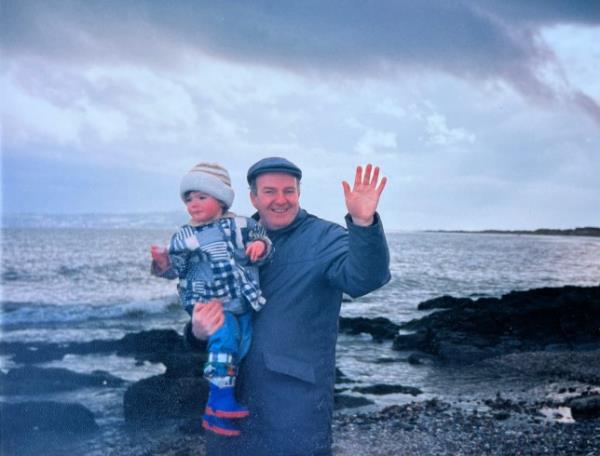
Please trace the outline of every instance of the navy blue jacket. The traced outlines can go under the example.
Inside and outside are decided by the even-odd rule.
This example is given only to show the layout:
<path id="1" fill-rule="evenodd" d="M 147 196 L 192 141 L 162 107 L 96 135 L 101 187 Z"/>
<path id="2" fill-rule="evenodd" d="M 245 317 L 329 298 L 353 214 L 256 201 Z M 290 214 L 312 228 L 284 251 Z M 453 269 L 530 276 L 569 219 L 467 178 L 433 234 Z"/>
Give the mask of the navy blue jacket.
<path id="1" fill-rule="evenodd" d="M 335 372 L 335 352 L 338 329 L 338 320 L 343 292 L 353 297 L 361 296 L 382 286 L 390 280 L 389 253 L 381 222 L 377 213 L 373 225 L 366 227 L 355 226 L 346 216 L 348 230 L 336 224 L 320 219 L 301 210 L 292 224 L 282 229 L 267 232 L 273 244 L 272 260 L 260 269 L 261 285 L 267 304 L 260 312 L 254 314 L 252 347 L 242 363 L 239 379 L 240 402 L 248 406 L 251 413 L 249 418 L 242 420 L 242 436 L 235 438 L 225 438 L 207 435 L 208 455 L 296 455 L 330 454 Z"/>

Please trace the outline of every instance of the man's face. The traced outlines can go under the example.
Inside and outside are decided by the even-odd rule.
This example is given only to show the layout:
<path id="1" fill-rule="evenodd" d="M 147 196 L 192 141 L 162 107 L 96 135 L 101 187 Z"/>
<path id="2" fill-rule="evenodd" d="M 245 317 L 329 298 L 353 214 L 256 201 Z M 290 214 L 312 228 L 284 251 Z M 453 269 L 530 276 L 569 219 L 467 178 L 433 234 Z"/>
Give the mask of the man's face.
<path id="1" fill-rule="evenodd" d="M 261 223 L 269 230 L 275 230 L 283 228 L 292 223 L 299 211 L 299 191 L 297 179 L 292 175 L 284 173 L 265 173 L 258 176 L 256 180 L 256 196 L 252 191 L 250 195 L 252 204 L 257 210 L 259 214 Z"/>

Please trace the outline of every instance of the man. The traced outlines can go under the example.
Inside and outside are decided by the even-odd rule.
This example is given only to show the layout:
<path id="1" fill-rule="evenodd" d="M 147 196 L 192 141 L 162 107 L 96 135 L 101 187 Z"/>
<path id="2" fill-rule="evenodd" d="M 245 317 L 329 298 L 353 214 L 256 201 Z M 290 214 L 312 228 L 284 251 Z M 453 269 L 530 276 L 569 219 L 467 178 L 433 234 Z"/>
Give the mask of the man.
<path id="1" fill-rule="evenodd" d="M 348 230 L 307 213 L 299 205 L 301 170 L 287 159 L 271 157 L 259 161 L 249 169 L 247 178 L 251 188 L 250 198 L 257 211 L 255 215 L 266 229 L 273 244 L 273 259 L 260 270 L 261 287 L 268 304 L 254 316 L 252 347 L 241 365 L 239 392 L 241 401 L 250 408 L 250 417 L 241 421 L 242 433 L 240 437 L 230 438 L 207 435 L 207 454 L 212 455 L 330 455 L 335 371 L 335 351 L 338 329 L 338 320 L 343 292 L 355 297 L 363 295 L 387 283 L 390 278 L 388 248 L 376 207 L 386 182 L 384 177 L 379 184 L 379 168 L 367 165 L 365 169 L 357 168 L 353 188 L 346 181 L 342 182 L 348 213 L 346 220 Z M 223 314 L 220 304 L 215 301 L 194 308 L 191 324 L 186 331 L 188 338 L 204 340 L 222 325 Z"/>

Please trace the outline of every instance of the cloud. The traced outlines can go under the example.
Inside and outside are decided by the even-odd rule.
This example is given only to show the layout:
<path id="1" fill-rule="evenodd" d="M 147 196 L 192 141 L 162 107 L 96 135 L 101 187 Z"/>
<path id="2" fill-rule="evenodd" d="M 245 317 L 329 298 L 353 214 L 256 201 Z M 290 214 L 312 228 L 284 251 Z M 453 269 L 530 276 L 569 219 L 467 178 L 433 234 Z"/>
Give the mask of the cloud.
<path id="1" fill-rule="evenodd" d="M 96 1 L 50 0 L 43 2 L 28 0 L 4 0 L 1 24 L 2 51 L 9 59 L 24 58 L 60 61 L 67 65 L 132 64 L 163 70 L 171 70 L 196 64 L 199 57 L 206 56 L 253 65 L 273 67 L 307 75 L 319 74 L 337 78 L 369 78 L 392 77 L 403 71 L 440 71 L 471 80 L 504 80 L 527 96 L 543 100 L 557 98 L 556 92 L 538 75 L 538 68 L 554 61 L 554 56 L 543 39 L 543 30 L 561 24 L 581 24 L 597 26 L 600 22 L 600 9 L 595 1 L 536 0 L 527 2 L 516 1 L 468 0 L 461 1 L 431 0 L 418 2 L 390 0 L 373 3 L 360 0 L 309 1 L 285 3 L 258 0 L 250 2 L 129 1 L 111 0 Z M 599 102 L 589 95 L 584 110 L 594 116 Z"/>
<path id="2" fill-rule="evenodd" d="M 426 217 L 452 217 L 451 211 L 504 203 L 503 224 L 512 205 L 528 203 L 518 195 L 525 186 L 555 188 L 552 199 L 529 192 L 539 210 L 561 202 L 569 224 L 571 201 L 557 196 L 574 187 L 586 202 L 597 200 L 598 138 L 600 89 L 596 63 L 600 53 L 599 9 L 594 2 L 457 0 L 396 1 L 208 2 L 4 0 L 0 20 L 3 161 L 7 156 L 7 193 L 12 211 L 26 201 L 33 208 L 64 211 L 85 209 L 91 190 L 103 189 L 101 210 L 155 207 L 181 207 L 175 190 L 180 174 L 201 159 L 218 160 L 229 169 L 241 195 L 246 193 L 244 175 L 249 164 L 267 155 L 286 155 L 305 169 L 306 181 L 302 199 L 310 211 L 341 220 L 344 210 L 339 183 L 359 161 L 375 160 L 389 177 L 386 219 L 396 217 L 392 226 L 409 226 L 404 212 L 422 214 L 417 226 L 432 227 Z M 44 161 L 46 199 L 39 202 L 30 177 L 39 159 Z M 410 194 L 412 207 L 397 205 Z M 129 178 L 131 183 L 123 187 L 116 181 Z M 596 220 L 596 206 L 587 211 Z M 74 172 L 80 179 L 63 179 Z"/>
<path id="3" fill-rule="evenodd" d="M 428 116 L 426 120 L 427 121 L 425 142 L 430 145 L 449 146 L 463 142 L 474 143 L 476 138 L 474 134 L 469 132 L 465 129 L 461 128 L 449 128 L 446 119 L 442 114 L 435 113 Z"/>
<path id="4" fill-rule="evenodd" d="M 397 145 L 397 140 L 396 135 L 392 132 L 388 132 L 372 130 L 367 130 L 359 140 L 355 148 L 357 152 L 363 155 L 372 155 L 382 150 L 396 149 Z"/>

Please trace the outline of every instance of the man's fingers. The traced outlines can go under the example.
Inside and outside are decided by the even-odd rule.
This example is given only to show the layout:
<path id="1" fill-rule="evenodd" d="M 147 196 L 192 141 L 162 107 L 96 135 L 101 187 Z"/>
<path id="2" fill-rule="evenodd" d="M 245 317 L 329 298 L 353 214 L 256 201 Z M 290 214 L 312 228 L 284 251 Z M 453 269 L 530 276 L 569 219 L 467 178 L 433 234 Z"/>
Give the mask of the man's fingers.
<path id="1" fill-rule="evenodd" d="M 380 170 L 378 166 L 375 166 L 373 171 L 373 175 L 372 179 L 370 183 L 372 186 L 376 186 L 378 181 L 379 175 Z"/>
<path id="2" fill-rule="evenodd" d="M 357 166 L 355 175 L 354 188 L 355 189 L 361 184 L 362 178 L 362 168 L 361 166 Z"/>
<path id="3" fill-rule="evenodd" d="M 376 190 L 378 195 L 379 196 L 380 196 L 387 182 L 387 177 L 383 177 L 380 184 L 379 185 Z"/>
<path id="4" fill-rule="evenodd" d="M 365 185 L 370 185 L 371 174 L 372 166 L 371 164 L 367 164 L 363 178 L 363 182 L 361 182 Z"/>
<path id="5" fill-rule="evenodd" d="M 351 191 L 349 183 L 345 181 L 343 181 L 342 184 L 345 198 L 349 198 L 348 197 Z"/>

